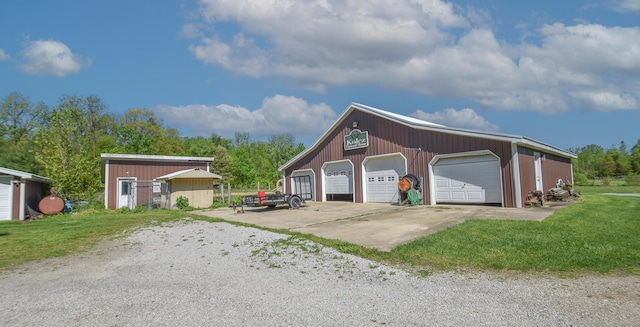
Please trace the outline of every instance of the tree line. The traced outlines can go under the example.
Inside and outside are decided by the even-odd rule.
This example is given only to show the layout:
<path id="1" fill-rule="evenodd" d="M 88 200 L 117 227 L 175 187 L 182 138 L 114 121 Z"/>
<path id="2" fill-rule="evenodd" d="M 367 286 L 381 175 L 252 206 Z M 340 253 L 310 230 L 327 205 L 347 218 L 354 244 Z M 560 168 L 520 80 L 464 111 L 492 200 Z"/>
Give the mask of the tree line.
<path id="1" fill-rule="evenodd" d="M 569 149 L 569 151 L 576 153 L 579 157 L 573 162 L 574 176 L 576 183 L 583 183 L 590 179 L 620 177 L 624 177 L 628 180 L 634 183 L 640 183 L 640 153 L 640 138 L 630 150 L 623 140 L 618 146 L 613 145 L 608 148 L 593 144 L 578 148 Z"/>
<path id="2" fill-rule="evenodd" d="M 130 109 L 123 114 L 107 113 L 101 99 L 95 96 L 75 96 L 63 95 L 55 106 L 49 107 L 43 103 L 32 103 L 20 93 L 14 92 L 4 98 L 0 107 L 0 167 L 24 171 L 53 179 L 52 187 L 68 199 L 89 199 L 103 191 L 100 153 L 140 154 L 209 157 L 215 158 L 210 170 L 223 177 L 223 182 L 242 187 L 253 185 L 274 185 L 280 177 L 277 168 L 305 149 L 304 145 L 296 142 L 294 137 L 288 133 L 271 136 L 267 141 L 252 141 L 249 133 L 236 133 L 234 139 L 225 139 L 214 132 L 208 137 L 182 137 L 177 129 L 165 126 L 152 110 L 141 108 Z"/>

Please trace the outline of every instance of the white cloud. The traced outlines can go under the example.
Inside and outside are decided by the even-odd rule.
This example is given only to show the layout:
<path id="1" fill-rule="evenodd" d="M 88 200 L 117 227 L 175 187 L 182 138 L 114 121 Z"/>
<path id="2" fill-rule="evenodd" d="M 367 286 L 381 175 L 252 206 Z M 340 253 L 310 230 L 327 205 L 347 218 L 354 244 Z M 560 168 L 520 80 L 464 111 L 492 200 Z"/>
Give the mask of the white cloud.
<path id="1" fill-rule="evenodd" d="M 584 91 L 579 92 L 574 92 L 570 94 L 579 105 L 586 107 L 594 108 L 601 111 L 609 111 L 613 109 L 633 109 L 638 107 L 638 103 L 634 97 L 628 94 L 622 94 L 618 91 L 596 91 L 592 92 Z"/>
<path id="2" fill-rule="evenodd" d="M 595 24 L 545 24 L 519 44 L 511 44 L 499 39 L 493 31 L 483 26 L 492 19 L 483 12 L 470 7 L 464 10 L 440 0 L 357 1 L 317 0 L 295 1 L 201 0 L 201 20 L 184 28 L 195 38 L 190 50 L 196 58 L 206 63 L 218 65 L 234 73 L 255 77 L 288 77 L 299 87 L 322 93 L 326 92 L 328 85 L 367 85 L 414 92 L 430 96 L 468 98 L 494 110 L 525 110 L 546 113 L 560 113 L 575 109 L 589 110 L 640 109 L 640 91 L 632 86 L 640 74 L 640 27 L 611 27 Z M 223 29 L 216 29 L 217 23 L 231 23 L 237 26 L 232 35 L 225 35 Z M 598 96 L 598 101 L 587 101 L 584 94 L 606 94 L 610 96 Z M 637 1 L 621 1 L 626 8 L 633 8 Z"/>
<path id="3" fill-rule="evenodd" d="M 0 61 L 5 61 L 9 59 L 10 59 L 10 55 L 3 51 L 5 50 L 1 49 L 0 50 Z"/>
<path id="4" fill-rule="evenodd" d="M 498 126 L 489 122 L 483 117 L 477 113 L 473 109 L 467 108 L 459 110 L 451 108 L 447 108 L 441 111 L 432 113 L 428 113 L 421 110 L 418 110 L 408 116 L 451 127 L 456 127 L 466 129 L 479 130 L 483 131 L 498 132 L 499 130 Z"/>
<path id="5" fill-rule="evenodd" d="M 69 47 L 61 42 L 53 40 L 29 41 L 22 53 L 25 62 L 21 65 L 21 70 L 33 75 L 46 75 L 63 77 L 69 74 L 76 73 L 84 67 L 92 65 L 90 61 L 85 61 L 80 55 L 72 53 Z"/>
<path id="6" fill-rule="evenodd" d="M 196 38 L 201 35 L 199 28 L 196 24 L 184 24 L 182 28 L 180 35 L 185 38 L 190 39 Z"/>
<path id="7" fill-rule="evenodd" d="M 213 133 L 230 138 L 237 132 L 248 132 L 253 137 L 261 138 L 284 133 L 290 133 L 302 138 L 314 138 L 323 132 L 335 121 L 337 114 L 326 103 L 314 104 L 309 104 L 306 100 L 294 97 L 281 95 L 276 95 L 264 99 L 260 108 L 253 110 L 242 107 L 224 104 L 216 105 L 156 106 L 154 110 L 158 116 L 178 127 L 184 127 L 194 135 L 209 136 Z"/>
<path id="8" fill-rule="evenodd" d="M 612 6 L 614 10 L 621 12 L 623 12 L 640 11 L 640 0 L 622 0 L 618 1 L 615 1 Z"/>

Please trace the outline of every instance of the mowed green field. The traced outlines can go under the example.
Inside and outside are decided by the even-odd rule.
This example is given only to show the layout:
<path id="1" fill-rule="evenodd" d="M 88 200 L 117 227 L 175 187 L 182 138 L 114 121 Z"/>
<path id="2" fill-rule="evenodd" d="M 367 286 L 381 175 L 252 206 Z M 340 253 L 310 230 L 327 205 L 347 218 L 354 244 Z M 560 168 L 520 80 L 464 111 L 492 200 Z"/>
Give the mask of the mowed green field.
<path id="1" fill-rule="evenodd" d="M 399 247 L 393 250 L 391 256 L 394 260 L 418 266 L 432 266 L 442 269 L 451 269 L 462 267 L 481 269 L 498 269 L 528 271 L 591 271 L 602 272 L 625 271 L 633 273 L 640 273 L 640 197 L 628 197 L 601 195 L 601 193 L 640 193 L 640 187 L 589 187 L 581 189 L 582 198 L 572 205 L 557 211 L 542 222 L 525 221 L 479 220 L 471 220 L 438 233 Z"/>

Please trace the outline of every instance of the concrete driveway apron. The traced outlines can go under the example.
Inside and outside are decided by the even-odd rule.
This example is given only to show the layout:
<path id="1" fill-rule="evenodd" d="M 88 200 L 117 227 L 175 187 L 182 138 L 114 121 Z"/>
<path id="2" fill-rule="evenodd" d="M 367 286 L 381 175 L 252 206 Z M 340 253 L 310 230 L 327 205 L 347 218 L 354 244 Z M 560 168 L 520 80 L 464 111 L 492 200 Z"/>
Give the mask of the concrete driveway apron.
<path id="1" fill-rule="evenodd" d="M 319 202 L 309 202 L 299 209 L 294 210 L 283 207 L 271 209 L 265 207 L 245 208 L 243 214 L 228 208 L 198 210 L 191 213 L 275 229 L 281 229 L 313 235 L 329 239 L 336 239 L 384 251 L 389 251 L 397 246 L 463 222 L 469 219 L 500 219 L 541 221 L 557 209 L 569 205 L 565 203 L 547 203 L 545 207 L 524 208 L 520 209 L 483 206 L 422 206 L 412 207 L 381 203 Z"/>

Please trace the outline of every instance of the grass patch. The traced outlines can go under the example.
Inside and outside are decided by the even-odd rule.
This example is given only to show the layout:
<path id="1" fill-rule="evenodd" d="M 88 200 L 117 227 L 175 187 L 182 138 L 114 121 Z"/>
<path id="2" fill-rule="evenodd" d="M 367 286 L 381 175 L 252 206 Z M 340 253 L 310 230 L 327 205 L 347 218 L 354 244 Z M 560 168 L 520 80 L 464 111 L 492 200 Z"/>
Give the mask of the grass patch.
<path id="1" fill-rule="evenodd" d="M 57 257 L 88 250 L 104 239 L 113 238 L 133 228 L 177 220 L 191 215 L 179 211 L 167 210 L 156 210 L 139 213 L 111 211 L 106 211 L 69 214 L 63 214 L 52 216 L 47 216 L 43 219 L 25 222 L 17 221 L 0 221 L 0 269 L 19 263 L 53 257 Z"/>
<path id="2" fill-rule="evenodd" d="M 480 269 L 498 269 L 528 271 L 594 271 L 603 273 L 623 270 L 632 273 L 640 273 L 640 263 L 640 202 L 639 198 L 609 196 L 598 195 L 599 191 L 588 190 L 584 195 L 584 200 L 558 211 L 542 222 L 523 221 L 471 220 L 462 224 L 396 248 L 391 252 L 390 257 L 393 261 L 420 267 L 431 266 L 440 269 L 455 269 L 461 267 Z"/>
<path id="3" fill-rule="evenodd" d="M 629 193 L 640 194 L 640 186 L 607 186 L 604 185 L 600 186 L 576 186 L 575 188 L 579 190 L 583 194 L 587 194 L 591 195 L 605 193 Z"/>

